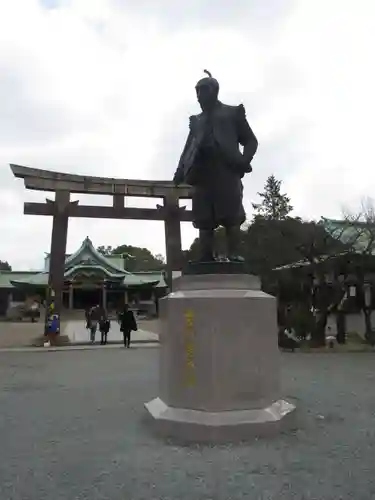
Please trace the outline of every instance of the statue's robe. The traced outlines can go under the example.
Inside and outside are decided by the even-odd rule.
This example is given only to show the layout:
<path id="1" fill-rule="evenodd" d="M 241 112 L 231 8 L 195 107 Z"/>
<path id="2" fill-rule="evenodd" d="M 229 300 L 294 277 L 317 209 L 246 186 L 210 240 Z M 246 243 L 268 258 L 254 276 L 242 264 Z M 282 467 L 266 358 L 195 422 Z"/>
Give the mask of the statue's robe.
<path id="1" fill-rule="evenodd" d="M 258 142 L 247 121 L 243 105 L 235 106 L 224 105 L 219 100 L 211 113 L 202 112 L 201 114 L 190 117 L 190 132 L 175 174 L 175 182 L 179 183 L 184 182 L 193 186 L 192 205 L 193 225 L 199 229 L 214 229 L 219 226 L 229 227 L 240 225 L 245 221 L 246 217 L 242 202 L 243 192 L 242 179 L 245 173 L 251 171 L 250 162 L 257 149 Z M 239 145 L 246 147 L 246 156 L 249 160 L 246 165 L 240 150 Z"/>

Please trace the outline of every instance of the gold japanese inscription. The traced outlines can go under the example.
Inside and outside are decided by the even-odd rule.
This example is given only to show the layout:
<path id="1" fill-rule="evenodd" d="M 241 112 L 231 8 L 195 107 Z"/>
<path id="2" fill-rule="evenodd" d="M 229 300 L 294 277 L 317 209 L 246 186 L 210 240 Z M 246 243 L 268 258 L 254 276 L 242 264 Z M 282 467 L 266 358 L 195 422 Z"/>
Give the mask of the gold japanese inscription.
<path id="1" fill-rule="evenodd" d="M 184 313 L 185 319 L 185 337 L 184 341 L 185 345 L 185 357 L 186 361 L 185 370 L 185 378 L 186 386 L 190 387 L 195 385 L 196 381 L 195 371 L 194 354 L 194 315 L 193 311 L 189 310 Z"/>

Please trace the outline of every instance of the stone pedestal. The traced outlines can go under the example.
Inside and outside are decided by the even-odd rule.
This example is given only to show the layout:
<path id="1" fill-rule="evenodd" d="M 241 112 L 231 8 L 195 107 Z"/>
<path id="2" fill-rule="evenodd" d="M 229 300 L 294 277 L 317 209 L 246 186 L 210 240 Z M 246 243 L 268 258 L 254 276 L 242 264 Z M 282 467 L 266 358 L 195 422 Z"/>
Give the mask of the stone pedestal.
<path id="1" fill-rule="evenodd" d="M 174 282 L 174 292 L 160 300 L 160 314 L 162 325 L 160 336 L 160 396 L 145 405 L 159 433 L 185 441 L 202 442 L 231 442 L 279 432 L 280 428 L 288 423 L 295 407 L 281 398 L 280 383 L 280 360 L 278 347 L 275 298 L 262 292 L 257 278 L 249 274 L 186 274 Z"/>

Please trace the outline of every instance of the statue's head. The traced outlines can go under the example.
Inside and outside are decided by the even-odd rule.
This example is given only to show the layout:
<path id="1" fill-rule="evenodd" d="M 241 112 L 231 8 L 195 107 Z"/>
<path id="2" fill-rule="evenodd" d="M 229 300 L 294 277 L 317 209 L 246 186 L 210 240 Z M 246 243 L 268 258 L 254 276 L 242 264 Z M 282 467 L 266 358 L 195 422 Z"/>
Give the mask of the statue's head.
<path id="1" fill-rule="evenodd" d="M 206 110 L 210 108 L 217 102 L 218 98 L 219 88 L 219 84 L 217 80 L 213 78 L 210 72 L 206 70 L 203 71 L 209 76 L 198 81 L 196 85 L 196 92 L 198 101 L 201 106 L 202 110 Z"/>

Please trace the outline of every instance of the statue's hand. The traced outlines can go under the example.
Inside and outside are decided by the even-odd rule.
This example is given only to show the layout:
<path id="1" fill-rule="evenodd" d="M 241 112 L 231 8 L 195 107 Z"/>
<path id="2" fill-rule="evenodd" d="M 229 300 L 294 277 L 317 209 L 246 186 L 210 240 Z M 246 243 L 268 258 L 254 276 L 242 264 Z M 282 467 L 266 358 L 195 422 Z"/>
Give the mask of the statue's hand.
<path id="1" fill-rule="evenodd" d="M 250 163 L 246 165 L 244 172 L 247 173 L 251 173 L 252 171 L 252 167 Z"/>
<path id="2" fill-rule="evenodd" d="M 251 160 L 249 161 L 242 153 L 241 156 L 239 166 L 243 172 L 244 173 L 248 173 L 252 172 Z"/>

